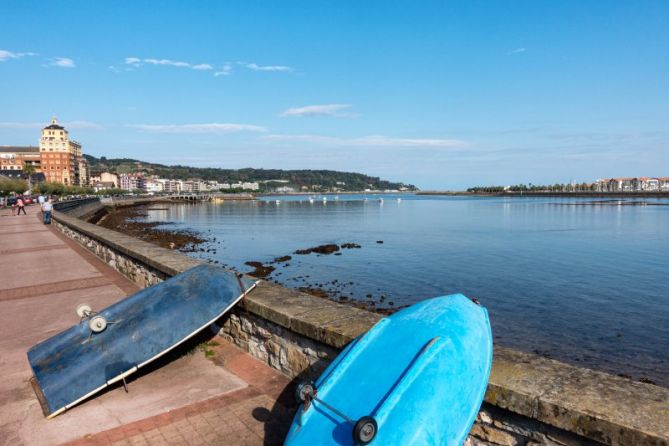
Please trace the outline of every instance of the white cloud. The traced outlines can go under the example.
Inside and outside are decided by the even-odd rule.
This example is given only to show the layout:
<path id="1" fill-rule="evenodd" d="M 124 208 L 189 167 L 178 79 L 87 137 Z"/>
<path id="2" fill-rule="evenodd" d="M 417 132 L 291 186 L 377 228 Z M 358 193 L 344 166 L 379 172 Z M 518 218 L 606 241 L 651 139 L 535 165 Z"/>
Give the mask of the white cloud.
<path id="1" fill-rule="evenodd" d="M 232 67 L 230 64 L 225 64 L 219 71 L 214 72 L 214 77 L 224 76 L 228 76 L 232 74 Z"/>
<path id="2" fill-rule="evenodd" d="M 145 63 L 155 65 L 163 65 L 179 67 L 191 67 L 191 66 L 188 62 L 175 61 L 167 59 L 157 59 L 149 58 L 142 61 Z"/>
<path id="3" fill-rule="evenodd" d="M 73 60 L 69 58 L 59 57 L 57 57 L 51 61 L 50 65 L 53 66 L 64 68 L 74 68 L 75 64 Z"/>
<path id="4" fill-rule="evenodd" d="M 141 124 L 139 125 L 130 125 L 130 127 L 149 132 L 156 133 L 228 133 L 248 131 L 251 132 L 265 132 L 268 130 L 261 126 L 254 125 L 227 123 L 208 123 L 208 124 L 156 125 Z"/>
<path id="5" fill-rule="evenodd" d="M 527 51 L 527 49 L 523 47 L 519 47 L 521 48 L 517 48 L 507 53 L 507 55 L 510 55 L 522 53 Z"/>
<path id="6" fill-rule="evenodd" d="M 13 52 L 6 50 L 0 50 L 0 62 L 2 62 L 6 61 L 10 59 L 16 59 L 21 58 L 27 56 L 36 56 L 37 54 L 38 53 L 28 52 Z"/>
<path id="7" fill-rule="evenodd" d="M 240 63 L 240 64 L 254 71 L 278 72 L 290 72 L 294 70 L 292 67 L 280 65 L 270 65 L 262 66 L 255 63 L 244 63 Z"/>
<path id="8" fill-rule="evenodd" d="M 72 121 L 68 122 L 60 122 L 59 124 L 69 130 L 72 129 L 83 129 L 100 130 L 105 129 L 103 125 L 87 121 Z M 48 125 L 48 122 L 36 123 L 12 122 L 0 122 L 0 128 L 11 129 L 41 129 Z"/>
<path id="9" fill-rule="evenodd" d="M 84 121 L 71 121 L 65 122 L 60 124 L 67 129 L 83 129 L 98 130 L 102 130 L 105 128 L 103 125 L 92 122 Z"/>
<path id="10" fill-rule="evenodd" d="M 168 66 L 191 69 L 201 71 L 205 71 L 214 70 L 214 66 L 208 63 L 201 63 L 195 64 L 187 62 L 168 59 L 145 58 L 131 57 L 126 57 L 124 63 L 130 71 L 134 68 L 138 68 L 144 65 L 164 66 Z M 283 66 L 284 65 L 262 66 L 254 63 L 240 62 L 235 63 L 254 71 L 277 72 L 288 72 L 293 71 L 293 67 Z M 213 77 L 227 76 L 232 74 L 232 63 L 226 63 L 221 69 L 214 71 Z M 118 68 L 112 66 L 108 69 L 119 72 Z"/>
<path id="11" fill-rule="evenodd" d="M 37 129 L 45 127 L 48 124 L 40 123 L 30 123 L 10 122 L 0 122 L 0 128 L 5 129 L 33 129 L 33 128 Z"/>
<path id="12" fill-rule="evenodd" d="M 282 142 L 296 142 L 317 144 L 362 147 L 431 147 L 450 148 L 465 147 L 469 145 L 466 141 L 455 139 L 423 138 L 403 138 L 389 137 L 381 135 L 372 135 L 354 138 L 345 138 L 306 134 L 295 134 L 291 135 L 281 134 L 273 134 L 261 137 L 263 140 Z"/>
<path id="13" fill-rule="evenodd" d="M 290 108 L 282 112 L 279 116 L 286 117 L 312 117 L 317 116 L 340 117 L 357 117 L 358 114 L 342 111 L 348 109 L 352 106 L 348 104 L 327 104 L 325 105 L 313 105 L 294 108 Z"/>
<path id="14" fill-rule="evenodd" d="M 148 58 L 142 59 L 135 57 L 126 57 L 124 64 L 133 67 L 139 67 L 145 64 L 160 66 L 170 66 L 182 68 L 187 68 L 195 70 L 212 70 L 213 66 L 207 63 L 192 64 L 187 62 L 167 59 L 162 59 Z"/>

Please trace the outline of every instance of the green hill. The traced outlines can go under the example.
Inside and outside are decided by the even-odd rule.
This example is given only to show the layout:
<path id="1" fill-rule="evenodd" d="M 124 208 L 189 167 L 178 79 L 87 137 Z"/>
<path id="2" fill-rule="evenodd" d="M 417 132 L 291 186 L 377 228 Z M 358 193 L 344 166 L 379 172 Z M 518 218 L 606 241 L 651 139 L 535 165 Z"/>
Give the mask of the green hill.
<path id="1" fill-rule="evenodd" d="M 178 165 L 169 166 L 126 158 L 117 158 L 109 159 L 105 157 L 98 158 L 88 155 L 84 155 L 88 161 L 92 175 L 103 172 L 128 173 L 141 171 L 149 175 L 156 175 L 161 178 L 186 180 L 196 178 L 204 180 L 215 180 L 222 183 L 227 183 L 252 181 L 265 182 L 272 180 L 288 181 L 284 185 L 290 185 L 299 190 L 304 186 L 312 190 L 330 190 L 336 188 L 343 191 L 359 191 L 367 189 L 378 190 L 396 190 L 403 189 L 415 191 L 416 187 L 409 184 L 392 182 L 358 173 L 334 171 L 330 170 L 291 170 L 246 168 L 240 169 L 203 168 Z M 273 186 L 281 185 L 283 183 L 277 183 Z"/>

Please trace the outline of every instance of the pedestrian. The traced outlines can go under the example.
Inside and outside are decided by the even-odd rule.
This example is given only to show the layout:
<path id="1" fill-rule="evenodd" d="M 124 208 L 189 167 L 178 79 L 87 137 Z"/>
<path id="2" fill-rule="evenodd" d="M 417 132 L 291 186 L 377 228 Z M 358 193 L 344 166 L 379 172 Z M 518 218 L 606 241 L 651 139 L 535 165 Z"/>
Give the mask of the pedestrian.
<path id="1" fill-rule="evenodd" d="M 38 201 L 42 215 L 43 217 L 43 205 L 45 201 L 45 199 L 44 195 L 40 194 L 38 197 Z"/>
<path id="2" fill-rule="evenodd" d="M 17 200 L 16 199 L 12 197 L 11 201 L 12 211 L 12 216 L 15 216 L 16 214 L 16 204 Z"/>
<path id="3" fill-rule="evenodd" d="M 51 224 L 51 215 L 53 208 L 51 202 L 50 202 L 48 197 L 46 197 L 45 200 L 44 204 L 42 205 L 43 219 L 44 224 Z"/>
<path id="4" fill-rule="evenodd" d="M 24 215 L 27 215 L 25 209 L 25 205 L 23 200 L 20 196 L 17 200 L 17 206 L 18 208 L 17 215 L 20 215 L 21 211 L 23 211 Z"/>

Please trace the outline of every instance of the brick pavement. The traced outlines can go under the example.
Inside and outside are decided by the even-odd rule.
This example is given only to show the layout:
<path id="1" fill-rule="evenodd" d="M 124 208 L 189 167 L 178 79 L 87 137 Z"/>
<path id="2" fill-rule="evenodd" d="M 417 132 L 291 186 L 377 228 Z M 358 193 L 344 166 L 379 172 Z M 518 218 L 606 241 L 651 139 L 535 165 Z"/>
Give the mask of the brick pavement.
<path id="1" fill-rule="evenodd" d="M 287 433 L 296 406 L 293 400 L 293 387 L 288 379 L 229 343 L 221 340 L 221 346 L 214 347 L 215 355 L 213 360 L 243 379 L 250 385 L 246 388 L 122 426 L 70 442 L 66 446 L 129 445 L 187 445 L 191 446 L 210 445 L 243 445 L 264 446 L 281 445 Z"/>
<path id="2" fill-rule="evenodd" d="M 49 421 L 44 419 L 28 382 L 31 374 L 25 355 L 31 345 L 76 323 L 73 310 L 76 303 L 87 301 L 99 309 L 137 291 L 137 287 L 92 254 L 51 227 L 42 225 L 38 219 L 36 206 L 30 206 L 27 216 L 11 216 L 9 210 L 0 211 L 0 352 L 0 445 L 103 445 L 205 445 L 281 445 L 295 409 L 290 380 L 220 338 L 215 339 L 220 345 L 212 347 L 214 357 L 207 359 L 199 352 L 182 356 L 130 382 L 130 394 L 114 388 Z"/>

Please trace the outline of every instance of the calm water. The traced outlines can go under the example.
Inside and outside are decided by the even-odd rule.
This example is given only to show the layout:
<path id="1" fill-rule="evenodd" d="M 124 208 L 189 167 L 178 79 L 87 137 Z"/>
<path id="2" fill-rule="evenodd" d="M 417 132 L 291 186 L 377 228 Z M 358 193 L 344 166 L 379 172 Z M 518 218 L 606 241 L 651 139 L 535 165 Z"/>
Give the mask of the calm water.
<path id="1" fill-rule="evenodd" d="M 307 197 L 270 197 L 258 202 L 228 202 L 224 204 L 176 204 L 149 212 L 149 220 L 167 221 L 216 237 L 215 252 L 193 254 L 248 272 L 245 261 L 269 262 L 277 256 L 292 255 L 289 267 L 279 266 L 269 278 L 291 287 L 320 285 L 339 296 L 376 302 L 378 307 L 401 306 L 429 297 L 458 292 L 477 297 L 489 309 L 495 342 L 578 364 L 639 378 L 644 377 L 669 387 L 669 200 L 645 200 L 649 205 L 619 205 L 618 201 L 590 205 L 593 199 L 432 197 L 398 196 L 368 197 L 342 195 L 337 202 L 331 195 L 325 204 L 319 198 L 310 203 Z M 342 250 L 342 255 L 293 255 L 295 250 L 322 244 L 356 242 L 363 248 Z"/>

